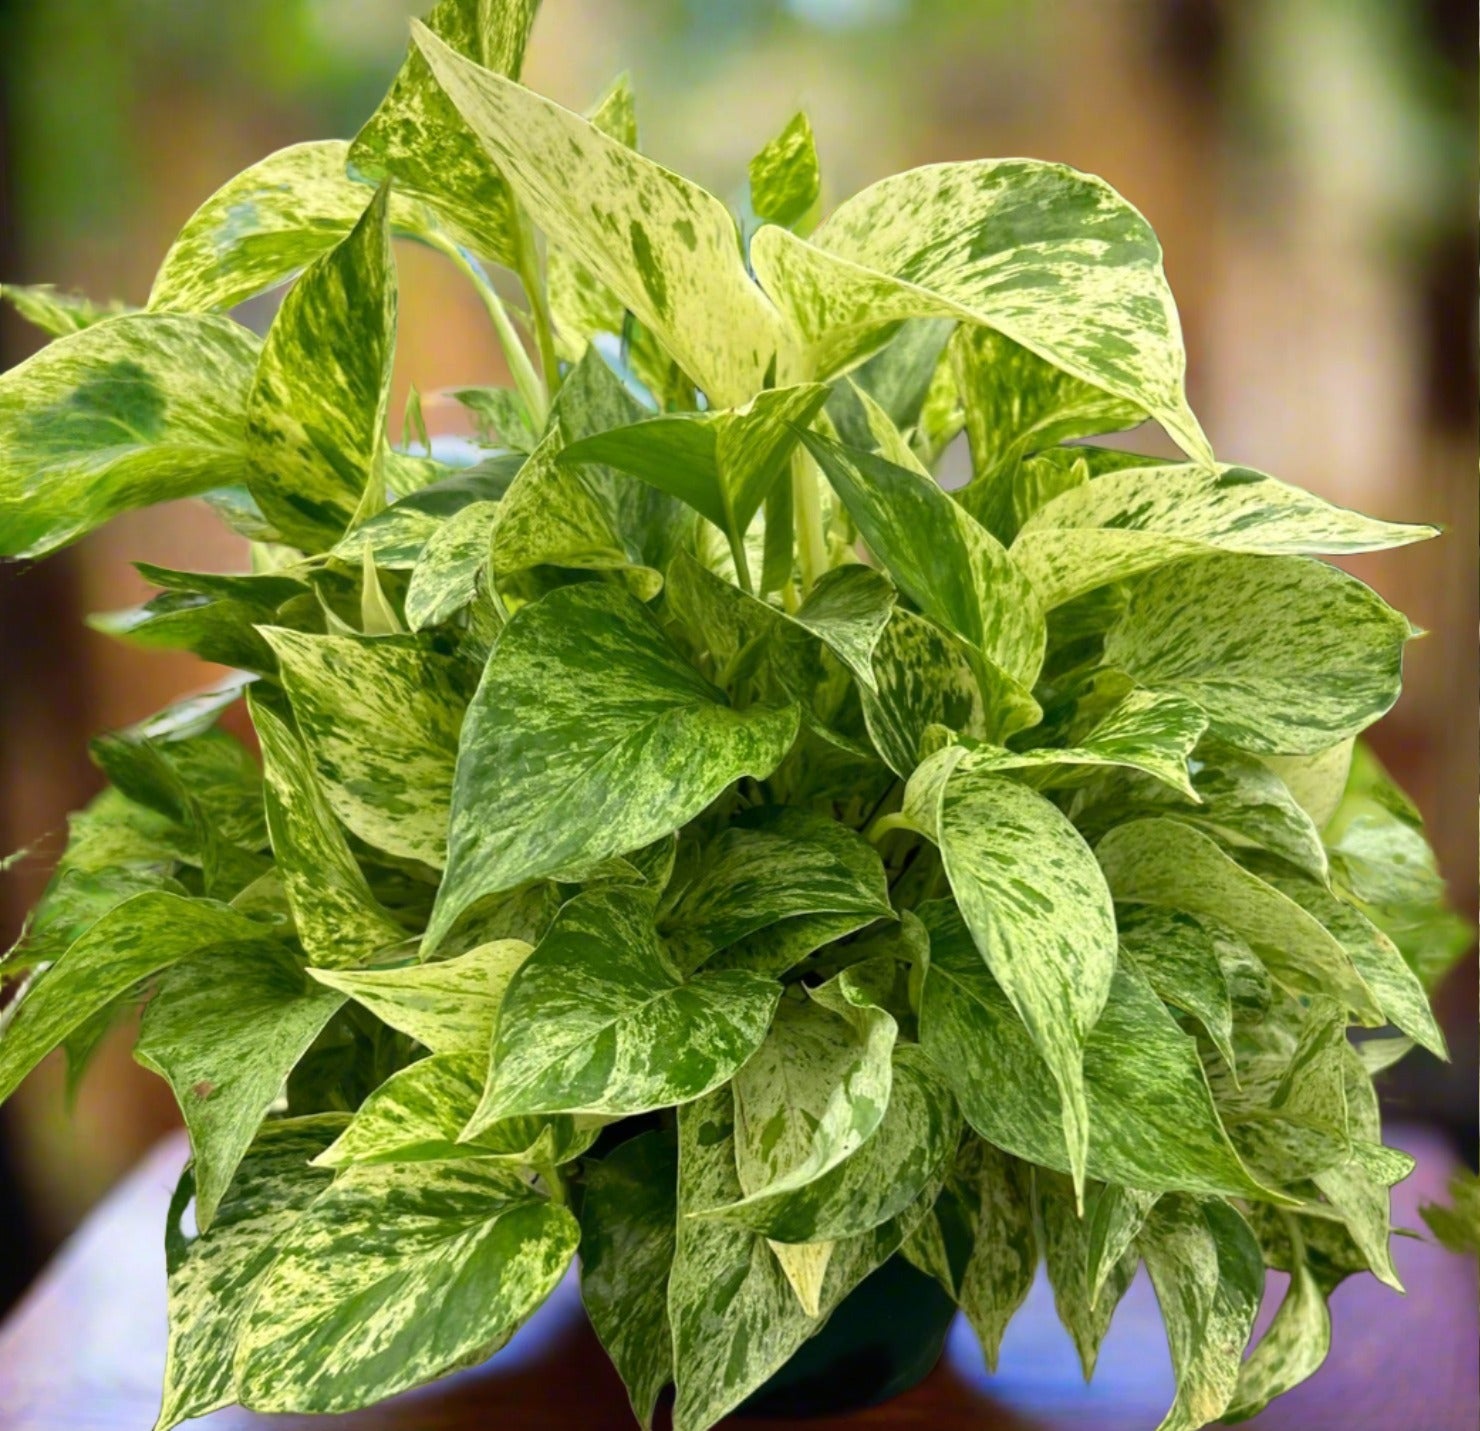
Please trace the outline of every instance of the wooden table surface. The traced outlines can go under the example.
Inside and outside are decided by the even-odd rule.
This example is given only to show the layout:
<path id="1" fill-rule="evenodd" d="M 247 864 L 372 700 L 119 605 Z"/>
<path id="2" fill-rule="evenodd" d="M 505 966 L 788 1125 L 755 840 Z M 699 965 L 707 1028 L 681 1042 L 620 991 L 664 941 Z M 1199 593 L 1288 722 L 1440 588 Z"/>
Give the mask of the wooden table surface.
<path id="1" fill-rule="evenodd" d="M 5 1431 L 149 1431 L 156 1412 L 165 1338 L 162 1230 L 166 1207 L 185 1153 L 180 1140 L 164 1142 L 92 1216 L 38 1281 L 0 1333 L 0 1427 Z M 1349 1280 L 1333 1298 L 1334 1348 L 1317 1376 L 1245 1425 L 1256 1431 L 1470 1431 L 1480 1425 L 1476 1265 L 1426 1242 L 1399 1238 L 1395 1260 L 1410 1295 L 1402 1298 L 1367 1278 Z M 923 1385 L 888 1404 L 847 1418 L 809 1420 L 809 1431 L 893 1428 L 978 1431 L 1152 1431 L 1172 1397 L 1169 1360 L 1153 1294 L 1142 1272 L 1116 1315 L 1093 1386 L 1083 1385 L 1069 1340 L 1056 1321 L 1047 1287 L 1041 1279 L 1006 1336 L 998 1375 L 988 1375 L 969 1329 L 958 1319 L 943 1363 Z M 349 1431 L 577 1431 L 629 1431 L 634 1426 L 621 1387 L 585 1323 L 571 1278 L 492 1362 L 373 1409 L 341 1417 L 262 1417 L 231 1408 L 189 1425 L 211 1431 L 344 1427 Z M 1395 1225 L 1418 1227 L 1417 1205 L 1440 1196 L 1455 1159 L 1441 1139 L 1418 1129 L 1397 1129 L 1393 1138 L 1420 1159 L 1418 1172 L 1395 1191 Z M 737 1419 L 724 1423 L 732 1431 L 778 1424 Z"/>

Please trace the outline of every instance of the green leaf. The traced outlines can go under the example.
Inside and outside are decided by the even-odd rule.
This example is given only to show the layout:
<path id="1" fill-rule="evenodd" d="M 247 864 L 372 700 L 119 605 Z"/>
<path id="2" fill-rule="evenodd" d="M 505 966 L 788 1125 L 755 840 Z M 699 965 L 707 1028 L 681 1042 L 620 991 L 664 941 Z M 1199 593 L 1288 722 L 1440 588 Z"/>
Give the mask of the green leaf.
<path id="1" fill-rule="evenodd" d="M 740 969 L 772 977 L 779 977 L 825 946 L 842 939 L 874 922 L 874 916 L 867 914 L 794 916 L 758 930 L 705 962 L 708 970 Z"/>
<path id="2" fill-rule="evenodd" d="M 371 192 L 345 172 L 349 146 L 337 139 L 296 144 L 278 151 L 235 176 L 208 198 L 181 229 L 157 272 L 148 304 L 152 311 L 202 312 L 229 308 L 284 281 L 342 241 L 362 218 Z M 435 232 L 435 222 L 422 205 L 395 194 L 390 199 L 390 223 L 397 234 L 427 238 Z"/>
<path id="3" fill-rule="evenodd" d="M 187 1237 L 181 1223 L 195 1191 L 194 1171 L 187 1166 L 171 1202 L 165 1228 L 169 1330 L 162 1405 L 154 1431 L 168 1431 L 180 1422 L 231 1404 L 236 1398 L 232 1364 L 239 1330 L 284 1236 L 330 1179 L 309 1163 L 345 1124 L 342 1114 L 324 1115 L 266 1122 L 245 1154 L 207 1234 Z"/>
<path id="4" fill-rule="evenodd" d="M 1278 1199 L 1243 1167 L 1219 1120 L 1193 1040 L 1184 1034 L 1144 980 L 1123 964 L 1117 969 L 1106 1006 L 1085 1043 L 1083 1080 L 1090 1138 L 1085 1168 L 1091 1177 L 1135 1188 L 1172 1189 Z M 990 1142 L 1042 1167 L 1069 1172 L 1059 1097 L 1052 1075 L 972 942 L 964 922 L 949 904 L 922 905 L 920 915 L 931 935 L 931 955 L 920 1010 L 921 1044 L 950 1080 L 968 1123 Z"/>
<path id="5" fill-rule="evenodd" d="M 1086 1278 L 1091 1306 L 1097 1303 L 1101 1291 L 1122 1260 L 1159 1198 L 1160 1193 L 1131 1189 L 1105 1183 L 1094 1194 L 1087 1212 Z"/>
<path id="6" fill-rule="evenodd" d="M 561 588 L 516 613 L 499 638 L 468 712 L 458 760 L 447 870 L 425 943 L 430 950 L 474 900 L 579 863 L 589 864 L 638 847 L 680 827 L 741 775 L 766 776 L 782 758 L 797 732 L 797 711 L 754 706 L 739 712 L 682 659 L 646 608 L 617 588 L 590 584 Z"/>
<path id="7" fill-rule="evenodd" d="M 665 955 L 652 925 L 652 901 L 632 888 L 614 887 L 585 893 L 564 906 L 545 938 L 514 975 L 505 995 L 495 1035 L 488 1087 L 466 1134 L 475 1134 L 495 1119 L 526 1113 L 572 1112 L 623 1116 L 692 1100 L 730 1078 L 763 1041 L 780 991 L 773 980 L 742 971 L 702 972 L 685 982 Z"/>
<path id="8" fill-rule="evenodd" d="M 335 544 L 380 482 L 378 459 L 384 435 L 396 322 L 396 288 L 388 222 L 389 189 L 381 188 L 345 239 L 313 262 L 286 295 L 266 339 L 247 408 L 248 487 L 269 523 L 290 543 L 312 553 Z"/>
<path id="9" fill-rule="evenodd" d="M 207 1230 L 241 1160 L 293 1068 L 344 1000 L 341 995 L 311 983 L 297 958 L 277 950 L 216 948 L 177 965 L 168 972 L 145 1010 L 135 1050 L 136 1060 L 169 1082 L 188 1128 L 193 1155 L 197 1227 Z"/>
<path id="10" fill-rule="evenodd" d="M 42 1057 L 113 999 L 146 978 L 191 955 L 209 951 L 219 958 L 232 951 L 272 951 L 280 948 L 277 932 L 215 901 L 189 898 L 161 890 L 138 893 L 109 909 L 83 933 L 30 985 L 10 1013 L 0 1041 L 0 1102 L 7 1098 Z"/>
<path id="11" fill-rule="evenodd" d="M 404 603 L 406 624 L 413 633 L 445 622 L 474 602 L 488 568 L 493 528 L 500 512 L 497 503 L 476 500 L 459 510 L 439 527 L 426 543 L 413 568 Z"/>
<path id="12" fill-rule="evenodd" d="M 690 968 L 756 930 L 794 916 L 813 914 L 852 914 L 893 918 L 884 867 L 876 851 L 853 830 L 826 816 L 791 807 L 761 807 L 738 816 L 706 849 L 702 865 L 662 922 L 661 929 L 679 965 Z"/>
<path id="13" fill-rule="evenodd" d="M 937 1278 L 964 1311 L 981 1344 L 989 1371 L 996 1372 L 1003 1334 L 1032 1287 L 1038 1256 L 1038 1241 L 1034 1223 L 1031 1168 L 977 1137 L 966 1140 L 928 1217 L 918 1226 L 905 1250 L 910 1259 Z"/>
<path id="14" fill-rule="evenodd" d="M 483 256 L 509 266 L 517 266 L 522 243 L 517 210 L 510 189 L 431 74 L 415 42 L 391 88 L 349 149 L 348 158 L 353 170 L 377 178 L 393 176 L 398 191 L 430 205 L 458 240 Z M 494 70 L 517 77 L 539 0 L 442 0 L 424 17 L 427 26 L 457 51 Z"/>
<path id="15" fill-rule="evenodd" d="M 1229 1205 L 1171 1193 L 1157 1202 L 1137 1242 L 1152 1279 L 1167 1329 L 1177 1387 L 1175 1401 L 1157 1431 L 1194 1431 L 1225 1414 L 1236 1391 L 1242 1354 L 1250 1336 L 1263 1289 L 1264 1270 L 1258 1245 L 1244 1220 Z"/>
<path id="16" fill-rule="evenodd" d="M 1042 796 L 1007 779 L 958 767 L 945 782 L 938 803 L 939 846 L 946 874 L 983 961 L 1012 1004 L 1051 1069 L 1061 1096 L 1064 1138 L 1076 1184 L 1081 1184 L 1090 1134 L 1083 1078 L 1084 1044 L 1107 999 L 1116 968 L 1116 931 L 1110 893 L 1089 849 L 1065 817 Z"/>
<path id="17" fill-rule="evenodd" d="M 311 635 L 280 628 L 263 628 L 263 634 L 276 655 L 301 736 L 313 760 L 329 806 L 352 832 L 378 849 L 440 868 L 446 859 L 448 810 L 464 703 L 452 663 L 419 638 Z"/>
<path id="18" fill-rule="evenodd" d="M 341 1174 L 284 1237 L 280 1255 L 262 1282 L 242 1331 L 236 1362 L 239 1398 L 253 1410 L 343 1411 L 363 1406 L 480 1360 L 502 1345 L 557 1284 L 575 1252 L 579 1230 L 569 1211 L 536 1194 L 512 1169 L 471 1161 L 356 1167 Z"/>
<path id="19" fill-rule="evenodd" d="M 1211 450 L 1185 400 L 1185 358 L 1176 311 L 1163 273 L 1160 246 L 1145 219 L 1102 181 L 1060 165 L 1016 158 L 931 165 L 881 180 L 842 204 L 807 243 L 776 227 L 762 230 L 751 243 L 751 261 L 761 282 L 798 331 L 812 373 L 835 373 L 876 345 L 883 325 L 907 317 L 956 317 L 983 324 L 1075 379 L 1151 414 L 1190 456 L 1210 462 Z"/>
<path id="20" fill-rule="evenodd" d="M 539 434 L 524 402 L 515 389 L 501 387 L 477 386 L 448 390 L 447 395 L 463 406 L 472 418 L 477 440 L 481 445 L 497 449 L 511 449 L 522 452 L 532 452 L 538 444 Z"/>
<path id="21" fill-rule="evenodd" d="M 644 158 L 574 114 L 462 57 L 423 26 L 415 25 L 413 34 L 435 77 L 497 165 L 525 208 L 550 239 L 577 258 L 656 334 L 683 370 L 692 374 L 716 408 L 743 404 L 759 390 L 776 351 L 780 327 L 773 308 L 747 275 L 734 221 L 719 201 L 699 187 Z"/>
<path id="22" fill-rule="evenodd" d="M 1041 666 L 1046 638 L 1044 622 L 1034 593 L 1001 546 L 930 479 L 874 455 L 847 449 L 814 433 L 803 433 L 803 442 L 822 468 L 872 550 L 924 614 L 958 636 L 1017 681 L 1031 685 Z"/>
<path id="23" fill-rule="evenodd" d="M 1324 750 L 1308 755 L 1261 755 L 1261 760 L 1278 776 L 1318 830 L 1323 830 L 1339 805 L 1346 788 L 1356 742 L 1354 737 L 1349 737 Z"/>
<path id="24" fill-rule="evenodd" d="M 354 965 L 379 950 L 403 943 L 407 934 L 377 902 L 319 783 L 319 778 L 298 735 L 259 699 L 249 707 L 262 749 L 267 817 L 276 863 L 300 939 L 313 964 Z"/>
<path id="25" fill-rule="evenodd" d="M 677 1155 L 671 1134 L 652 1131 L 627 1140 L 588 1169 L 581 1209 L 581 1293 L 592 1326 L 627 1388 L 634 1415 L 645 1431 L 650 1431 L 659 1392 L 673 1377 L 673 1351 L 667 1304 L 669 1271 L 676 1251 L 677 1195 Z"/>
<path id="26" fill-rule="evenodd" d="M 99 304 L 78 293 L 59 292 L 52 284 L 18 285 L 0 283 L 0 300 L 8 301 L 21 317 L 54 338 L 67 336 L 103 320 L 132 310 L 118 301 Z"/>
<path id="27" fill-rule="evenodd" d="M 484 942 L 459 956 L 430 963 L 380 969 L 314 969 L 313 977 L 350 997 L 389 1026 L 398 1029 L 435 1053 L 488 1053 L 500 1007 L 511 979 L 532 950 L 530 944 L 516 938 Z"/>
<path id="28" fill-rule="evenodd" d="M 1206 709 L 1213 732 L 1238 747 L 1261 753 L 1314 753 L 1362 730 L 1390 708 L 1399 693 L 1402 648 L 1413 633 L 1407 621 L 1362 584 L 1333 567 L 1309 559 L 1221 554 L 1169 563 L 1130 582 L 1127 610 L 1105 640 L 1104 660 L 1149 688 L 1185 695 Z"/>
<path id="29" fill-rule="evenodd" d="M 777 135 L 751 159 L 748 170 L 751 208 L 759 220 L 798 230 L 815 212 L 820 199 L 821 177 L 812 128 L 805 113 L 797 112 Z"/>
<path id="30" fill-rule="evenodd" d="M 112 318 L 55 341 L 0 375 L 0 556 L 35 557 L 62 547 L 125 510 L 184 497 L 240 481 L 245 474 L 244 413 L 260 342 L 249 331 L 222 317 L 137 313 Z"/>
<path id="31" fill-rule="evenodd" d="M 1279 890 L 1238 864 L 1203 833 L 1175 820 L 1133 820 L 1110 831 L 1096 846 L 1096 856 L 1117 899 L 1161 905 L 1222 923 L 1249 942 L 1278 980 L 1300 993 L 1337 995 L 1356 1013 L 1380 1023 L 1382 1016 L 1350 957 L 1334 934 Z"/>

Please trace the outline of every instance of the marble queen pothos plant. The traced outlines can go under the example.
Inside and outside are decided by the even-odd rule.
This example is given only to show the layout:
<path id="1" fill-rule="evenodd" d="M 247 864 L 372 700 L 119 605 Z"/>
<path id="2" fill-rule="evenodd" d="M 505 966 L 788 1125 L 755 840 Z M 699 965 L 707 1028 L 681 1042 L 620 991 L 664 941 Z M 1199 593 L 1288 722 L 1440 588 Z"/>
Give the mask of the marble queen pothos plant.
<path id="1" fill-rule="evenodd" d="M 59 1045 L 75 1078 L 110 1025 L 142 1005 L 136 1053 L 178 1096 L 194 1152 L 168 1218 L 170 1348 L 160 1428 L 228 1403 L 325 1413 L 364 1405 L 488 1356 L 579 1261 L 587 1310 L 646 1424 L 670 1381 L 679 1431 L 707 1428 L 781 1368 L 858 1282 L 893 1256 L 933 1273 L 971 1319 L 990 1363 L 1041 1257 L 1087 1373 L 1126 1284 L 1144 1261 L 1162 1305 L 1178 1387 L 1166 1428 L 1250 1413 L 1318 1367 L 1330 1341 L 1325 1296 L 1354 1272 L 1394 1284 L 1388 1193 L 1412 1162 L 1382 1142 L 1372 1078 L 1415 1044 L 1444 1052 L 1425 992 L 1461 945 L 1414 810 L 1353 738 L 1394 703 L 1410 623 L 1320 555 L 1394 546 L 1432 535 L 1347 511 L 1213 455 L 1184 395 L 1182 342 L 1157 243 L 1144 218 L 1104 183 L 1059 165 L 1013 159 L 932 165 L 881 181 L 818 222 L 818 161 L 802 115 L 756 156 L 739 212 L 641 155 L 623 81 L 582 119 L 516 83 L 535 0 L 445 0 L 427 16 L 387 97 L 354 141 L 297 144 L 235 177 L 186 223 L 141 311 L 16 288 L 9 297 L 56 339 L 0 379 L 0 552 L 36 558 L 127 508 L 200 493 L 254 546 L 242 575 L 142 568 L 161 594 L 98 624 L 137 645 L 190 650 L 241 675 L 92 746 L 109 787 L 75 818 L 52 884 L 3 971 L 16 985 L 0 1042 L 0 1097 Z M 504 345 L 514 387 L 459 390 L 485 450 L 461 466 L 418 444 L 385 438 L 396 307 L 393 236 L 440 249 L 478 291 Z M 1079 443 L 1153 419 L 1185 461 Z M 241 300 L 291 281 L 264 337 L 226 315 Z M 1246 1356 L 1267 1267 L 1291 1276 L 1274 1323 Z M 971 476 L 948 492 L 930 468 L 964 428 Z M 262 763 L 216 724 L 244 698 Z M 485 266 L 517 276 L 523 309 L 499 297 Z"/>

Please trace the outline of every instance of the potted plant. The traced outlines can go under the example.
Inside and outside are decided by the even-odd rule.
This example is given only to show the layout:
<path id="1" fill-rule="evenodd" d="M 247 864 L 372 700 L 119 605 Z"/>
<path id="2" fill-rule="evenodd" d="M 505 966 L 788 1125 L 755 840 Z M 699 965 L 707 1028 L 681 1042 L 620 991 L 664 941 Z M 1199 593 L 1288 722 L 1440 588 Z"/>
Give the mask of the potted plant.
<path id="1" fill-rule="evenodd" d="M 1382 1141 L 1372 1077 L 1416 1044 L 1444 1053 L 1425 991 L 1461 947 L 1414 810 L 1355 739 L 1397 699 L 1408 621 L 1319 555 L 1399 545 L 1433 534 L 1352 513 L 1213 455 L 1184 395 L 1180 328 L 1151 228 L 1105 183 L 1059 165 L 1012 159 L 928 166 L 874 184 L 817 224 L 820 176 L 803 116 L 756 155 L 743 215 L 637 152 L 631 93 L 620 82 L 582 119 L 516 83 L 534 0 L 444 0 L 426 18 L 388 95 L 354 142 L 294 145 L 234 178 L 185 224 L 142 311 L 14 288 L 9 297 L 56 339 L 0 379 L 0 552 L 41 557 L 126 508 L 199 493 L 253 543 L 251 570 L 233 576 L 144 568 L 160 595 L 98 624 L 143 647 L 185 648 L 242 674 L 92 746 L 108 788 L 78 815 L 45 898 L 0 971 L 18 984 L 0 1042 L 0 1097 L 58 1045 L 78 1070 L 112 1022 L 142 1005 L 135 1056 L 174 1088 L 193 1148 L 166 1227 L 171 1328 L 161 1429 L 234 1401 L 267 1411 L 333 1412 L 368 1404 L 494 1353 L 578 1261 L 585 1306 L 645 1425 L 669 1382 L 679 1431 L 707 1428 L 740 1403 L 792 1411 L 884 1395 L 928 1371 L 958 1306 L 992 1360 L 1041 1256 L 1087 1372 L 1131 1275 L 1144 1260 L 1162 1304 L 1178 1386 L 1167 1428 L 1252 1412 L 1318 1366 L 1330 1337 L 1324 1298 L 1353 1272 L 1390 1281 L 1388 1190 L 1412 1164 Z M 485 450 L 461 467 L 435 455 L 413 399 L 403 448 L 385 437 L 396 306 L 393 235 L 438 248 L 473 284 L 502 340 L 514 386 L 460 390 Z M 1153 459 L 1081 439 L 1157 421 L 1186 459 Z M 225 315 L 237 302 L 292 280 L 264 338 Z M 1291 1274 L 1281 1310 L 1245 1360 L 1267 1266 Z M 948 493 L 930 468 L 964 429 L 972 477 Z M 244 698 L 261 762 L 216 724 Z M 499 295 L 485 263 L 518 278 L 522 311 Z"/>

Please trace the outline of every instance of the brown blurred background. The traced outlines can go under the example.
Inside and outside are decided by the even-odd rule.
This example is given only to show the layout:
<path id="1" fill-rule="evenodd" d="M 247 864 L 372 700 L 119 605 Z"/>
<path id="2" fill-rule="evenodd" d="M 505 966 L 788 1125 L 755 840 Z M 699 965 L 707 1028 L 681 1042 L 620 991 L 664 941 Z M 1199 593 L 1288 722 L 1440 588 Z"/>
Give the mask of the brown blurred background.
<path id="1" fill-rule="evenodd" d="M 1064 161 L 1105 176 L 1146 213 L 1162 238 L 1189 342 L 1191 397 L 1219 453 L 1384 517 L 1442 523 L 1444 541 L 1350 563 L 1431 634 L 1410 648 L 1405 696 L 1373 742 L 1423 810 L 1458 905 L 1473 916 L 1476 898 L 1476 18 L 1469 0 L 734 0 L 545 0 L 524 78 L 563 103 L 584 108 L 619 69 L 633 74 L 645 150 L 727 196 L 739 190 L 748 158 L 801 104 L 817 129 L 829 204 L 885 173 L 933 160 L 1017 153 Z M 217 185 L 270 150 L 301 139 L 352 135 L 400 62 L 412 0 L 0 0 L 0 280 L 54 283 L 140 304 L 174 231 Z M 128 517 L 45 564 L 0 571 L 0 854 L 56 829 L 99 785 L 84 748 L 90 734 L 140 718 L 212 675 L 192 659 L 134 652 L 84 628 L 82 614 L 137 603 L 147 592 L 131 560 L 200 569 L 241 567 L 244 550 L 199 504 L 183 504 Z M 58 1064 L 47 1064 L 0 1113 L 0 1214 L 13 1255 L 0 1258 L 0 1306 L 96 1198 L 176 1117 L 166 1087 L 132 1064 L 123 1030 L 94 1065 L 69 1118 Z M 399 252 L 402 298 L 395 413 L 411 380 L 423 391 L 505 378 L 478 301 L 441 259 L 408 246 Z M 1456 1062 L 1410 1061 L 1391 1084 L 1393 1111 L 1442 1123 L 1474 1161 L 1476 984 L 1472 959 L 1440 991 Z M 46 880 L 44 862 L 28 862 L 0 881 L 0 948 Z M 0 367 L 22 359 L 39 340 L 8 312 L 0 322 Z M 272 303 L 259 299 L 240 316 L 265 327 Z"/>

